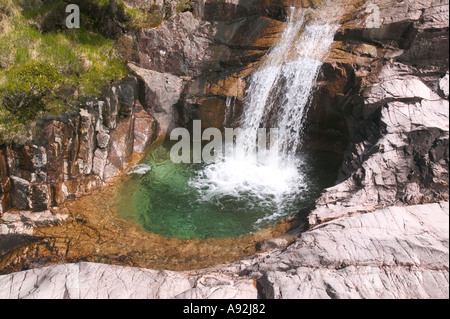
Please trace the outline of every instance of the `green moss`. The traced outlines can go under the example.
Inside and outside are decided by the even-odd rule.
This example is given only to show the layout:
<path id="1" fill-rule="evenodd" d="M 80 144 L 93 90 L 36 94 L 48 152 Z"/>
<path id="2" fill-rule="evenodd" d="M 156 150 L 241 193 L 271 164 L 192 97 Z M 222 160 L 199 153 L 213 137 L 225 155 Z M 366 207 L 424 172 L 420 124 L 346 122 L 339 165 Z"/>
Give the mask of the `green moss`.
<path id="1" fill-rule="evenodd" d="M 0 11 L 0 123 L 0 142 L 20 140 L 29 135 L 27 127 L 49 114 L 62 115 L 79 106 L 82 100 L 100 95 L 104 87 L 124 77 L 129 72 L 115 49 L 115 41 L 108 39 L 91 29 L 84 28 L 70 30 L 66 28 L 58 29 L 44 28 L 42 23 L 53 9 L 58 9 L 64 1 L 55 1 L 44 7 L 33 7 L 33 1 L 21 0 L 0 0 L 0 4 L 7 3 L 9 7 L 3 7 Z M 106 5 L 109 0 L 94 0 L 98 4 Z"/>
<path id="2" fill-rule="evenodd" d="M 57 71 L 54 67 L 47 63 L 33 62 L 12 67 L 3 73 L 4 80 L 0 88 L 0 102 L 3 108 L 7 109 L 10 113 L 15 115 L 21 122 L 25 123 L 29 120 L 34 118 L 35 114 L 39 113 L 52 103 L 53 100 L 58 99 L 57 91 L 63 78 L 62 74 Z"/>
<path id="3" fill-rule="evenodd" d="M 125 11 L 127 19 L 126 24 L 127 29 L 131 30 L 135 30 L 143 28 L 152 28 L 157 27 L 162 24 L 163 20 L 163 13 L 157 10 L 153 11 L 142 10 L 133 8 L 125 7 Z"/>
<path id="4" fill-rule="evenodd" d="M 192 10 L 192 5 L 191 0 L 178 0 L 176 7 L 177 12 L 184 12 Z"/>

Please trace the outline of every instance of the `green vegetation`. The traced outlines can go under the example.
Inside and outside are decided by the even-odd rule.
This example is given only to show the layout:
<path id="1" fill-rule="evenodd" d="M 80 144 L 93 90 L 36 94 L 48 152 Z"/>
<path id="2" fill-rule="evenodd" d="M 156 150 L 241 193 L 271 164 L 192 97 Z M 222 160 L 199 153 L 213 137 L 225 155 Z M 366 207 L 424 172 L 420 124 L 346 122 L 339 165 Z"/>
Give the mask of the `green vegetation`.
<path id="1" fill-rule="evenodd" d="M 58 99 L 57 91 L 63 78 L 62 74 L 57 71 L 54 67 L 49 64 L 42 62 L 32 62 L 30 63 L 11 67 L 5 73 L 8 79 L 0 89 L 0 95 L 2 98 L 2 106 L 21 120 L 25 120 L 33 116 L 37 112 L 44 110 L 46 106 L 55 103 Z"/>
<path id="2" fill-rule="evenodd" d="M 0 0 L 0 143 L 23 142 L 31 136 L 30 130 L 36 122 L 49 116 L 64 115 L 77 109 L 86 99 L 100 96 L 104 87 L 124 77 L 128 72 L 125 62 L 138 59 L 136 43 L 124 33 L 136 31 L 140 29 L 159 26 L 164 20 L 164 10 L 152 8 L 145 10 L 131 8 L 126 4 L 127 0 Z M 67 29 L 65 25 L 65 9 L 68 4 L 78 4 L 81 15 L 81 29 Z M 177 12 L 184 12 L 192 9 L 190 0 L 178 0 L 176 8 Z"/>
<path id="3" fill-rule="evenodd" d="M 184 12 L 192 10 L 192 5 L 191 0 L 178 0 L 176 7 L 177 12 Z"/>
<path id="4" fill-rule="evenodd" d="M 0 0 L 0 142 L 23 142 L 30 134 L 29 129 L 37 121 L 49 115 L 62 115 L 75 109 L 85 99 L 100 95 L 105 86 L 124 77 L 128 72 L 115 49 L 115 41 L 100 34 L 93 24 L 87 19 L 87 27 L 70 30 L 60 25 L 64 20 L 64 12 L 66 4 L 62 1 L 43 1 L 44 5 L 37 7 L 32 5 L 40 1 Z M 92 3 L 96 2 L 107 5 L 108 1 L 93 0 Z"/>
<path id="5" fill-rule="evenodd" d="M 131 30 L 135 30 L 143 28 L 151 28 L 159 26 L 163 21 L 164 18 L 162 12 L 156 11 L 148 11 L 125 7 L 125 11 L 128 18 L 126 23 L 126 27 Z"/>

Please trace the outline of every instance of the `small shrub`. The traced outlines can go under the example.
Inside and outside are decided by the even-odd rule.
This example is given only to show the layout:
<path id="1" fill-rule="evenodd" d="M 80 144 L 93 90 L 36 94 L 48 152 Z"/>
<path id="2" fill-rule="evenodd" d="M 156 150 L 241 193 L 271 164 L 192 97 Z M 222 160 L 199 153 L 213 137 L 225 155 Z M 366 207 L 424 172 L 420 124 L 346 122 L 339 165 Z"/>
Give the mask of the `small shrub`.
<path id="1" fill-rule="evenodd" d="M 138 9 L 130 8 L 125 8 L 126 20 L 125 24 L 126 28 L 132 31 L 135 31 L 142 28 L 152 28 L 157 27 L 162 24 L 163 20 L 163 13 L 158 10 L 150 11 Z"/>
<path id="2" fill-rule="evenodd" d="M 63 77 L 56 69 L 47 63 L 39 62 L 32 62 L 27 64 L 12 67 L 3 73 L 6 80 L 0 87 L 0 99 L 1 105 L 13 115 L 17 117 L 21 122 L 25 122 L 29 120 L 34 119 L 37 114 L 45 109 L 46 105 L 50 104 L 57 99 L 57 90 Z"/>
<path id="3" fill-rule="evenodd" d="M 192 10 L 192 5 L 191 0 L 178 0 L 176 7 L 177 12 L 184 12 Z"/>
<path id="4" fill-rule="evenodd" d="M 139 59 L 139 53 L 137 48 L 137 44 L 131 37 L 127 36 L 122 36 L 122 37 L 118 39 L 115 43 L 115 49 L 120 59 L 125 62 L 132 61 L 138 61 Z"/>

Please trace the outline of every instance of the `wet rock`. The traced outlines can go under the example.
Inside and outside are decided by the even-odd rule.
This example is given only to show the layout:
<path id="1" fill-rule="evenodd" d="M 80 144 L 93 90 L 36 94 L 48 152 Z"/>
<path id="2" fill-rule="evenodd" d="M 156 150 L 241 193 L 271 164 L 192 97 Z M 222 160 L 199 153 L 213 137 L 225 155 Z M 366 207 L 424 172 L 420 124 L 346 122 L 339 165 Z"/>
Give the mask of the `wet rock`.
<path id="1" fill-rule="evenodd" d="M 227 106 L 225 100 L 217 98 L 209 98 L 199 102 L 199 104 L 195 105 L 192 110 L 193 115 L 192 116 L 193 119 L 201 119 L 201 129 L 204 130 L 211 127 L 221 129 L 224 125 Z"/>
<path id="2" fill-rule="evenodd" d="M 107 160 L 104 170 L 104 174 L 103 177 L 105 182 L 109 182 L 113 178 L 119 175 L 128 165 L 132 155 L 134 138 L 133 134 L 134 130 L 134 118 L 128 118 L 119 122 L 115 130 L 111 133 L 111 137 Z"/>
<path id="3" fill-rule="evenodd" d="M 137 154 L 144 154 L 153 141 L 157 138 L 157 123 L 155 119 L 140 105 L 136 107 L 136 111 L 134 115 L 134 137 L 133 152 Z"/>

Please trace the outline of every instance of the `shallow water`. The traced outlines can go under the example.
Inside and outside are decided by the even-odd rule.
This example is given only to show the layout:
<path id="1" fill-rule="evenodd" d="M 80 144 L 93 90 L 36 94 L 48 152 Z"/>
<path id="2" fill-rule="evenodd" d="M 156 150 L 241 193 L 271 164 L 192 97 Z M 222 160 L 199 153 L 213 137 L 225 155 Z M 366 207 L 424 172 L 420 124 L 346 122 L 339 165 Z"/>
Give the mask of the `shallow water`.
<path id="1" fill-rule="evenodd" d="M 240 235 L 252 233 L 260 229 L 274 224 L 281 219 L 292 216 L 319 196 L 323 189 L 333 185 L 340 160 L 337 155 L 326 152 L 304 152 L 298 158 L 298 165 L 293 173 L 291 166 L 283 168 L 249 164 L 245 162 L 219 161 L 214 164 L 174 164 L 169 158 L 171 143 L 165 143 L 155 147 L 140 164 L 136 169 L 132 169 L 127 177 L 116 187 L 116 199 L 114 205 L 120 217 L 140 224 L 148 231 L 167 237 L 174 237 L 184 239 L 197 239 L 235 237 Z"/>

